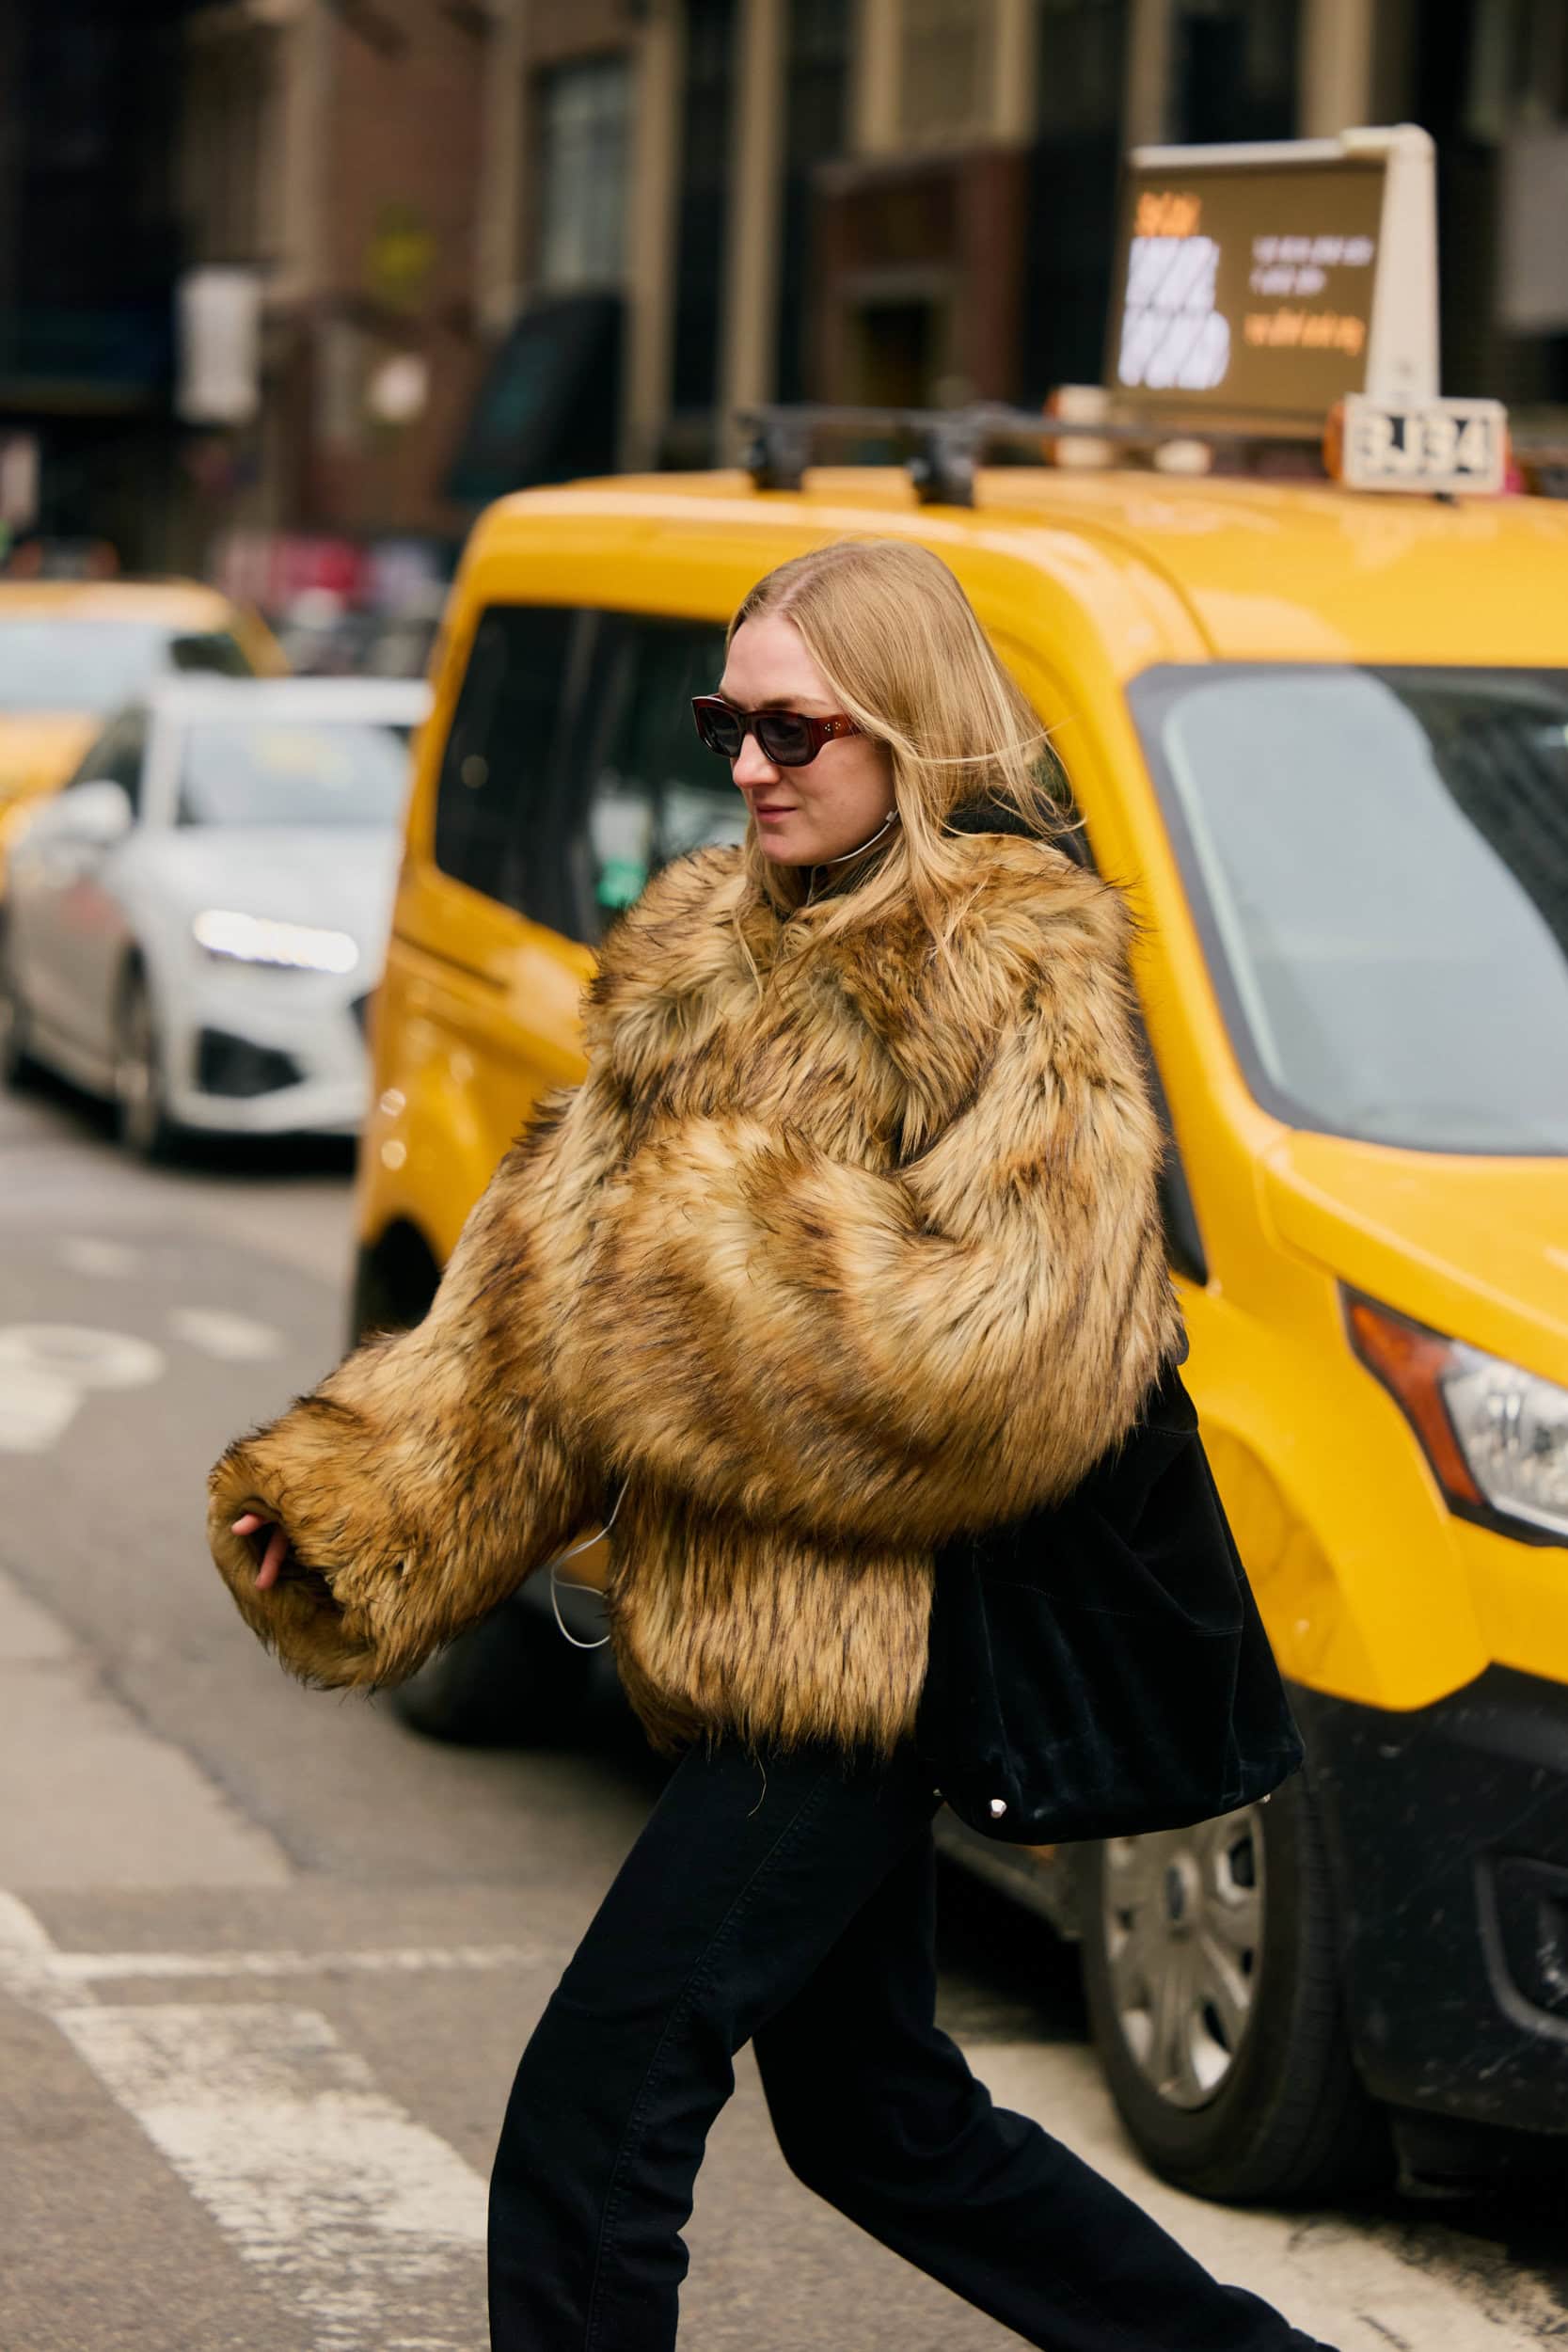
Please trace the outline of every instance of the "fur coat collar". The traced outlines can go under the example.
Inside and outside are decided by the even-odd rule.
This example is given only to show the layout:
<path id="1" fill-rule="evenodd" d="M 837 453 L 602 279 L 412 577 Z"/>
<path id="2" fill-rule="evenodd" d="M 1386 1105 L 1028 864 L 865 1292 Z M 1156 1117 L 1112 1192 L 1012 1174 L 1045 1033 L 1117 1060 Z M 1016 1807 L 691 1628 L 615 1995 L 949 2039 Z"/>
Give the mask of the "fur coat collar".
<path id="1" fill-rule="evenodd" d="M 609 1483 L 623 1490 L 608 1600 L 618 1665 L 656 1739 L 725 1730 L 752 1740 L 889 1747 L 911 1731 L 926 1669 L 934 1550 L 955 1534 L 1009 1521 L 1061 1499 L 1126 1432 L 1181 1338 L 1156 1199 L 1163 1141 L 1147 1088 L 1127 959 L 1131 921 L 1120 894 L 1049 845 L 990 832 L 964 837 L 949 940 L 938 952 L 912 906 L 864 930 L 816 937 L 835 901 L 780 921 L 730 850 L 706 850 L 664 869 L 607 941 L 586 1014 L 587 1080 L 546 1103 L 473 1211 L 424 1324 L 366 1344 L 279 1421 L 228 1451 L 211 1479 L 213 1549 L 245 1618 L 294 1673 L 326 1686 L 403 1678 L 599 1517 Z M 279 1587 L 263 1597 L 229 1520 L 250 1507 L 289 1529 L 293 1557 Z"/>

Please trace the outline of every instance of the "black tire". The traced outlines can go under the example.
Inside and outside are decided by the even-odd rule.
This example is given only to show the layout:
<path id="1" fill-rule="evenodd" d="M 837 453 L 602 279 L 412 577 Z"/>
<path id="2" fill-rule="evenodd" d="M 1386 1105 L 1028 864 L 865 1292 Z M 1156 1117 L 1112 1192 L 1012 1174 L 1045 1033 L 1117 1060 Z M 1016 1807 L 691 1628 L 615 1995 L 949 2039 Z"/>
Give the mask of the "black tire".
<path id="1" fill-rule="evenodd" d="M 529 1600 L 514 1597 L 428 1661 L 412 1678 L 390 1692 L 390 1705 L 401 1721 L 425 1736 L 456 1745 L 533 1747 L 558 1744 L 581 1735 L 589 1707 L 591 1653 L 571 1649 L 548 1615 Z"/>
<path id="2" fill-rule="evenodd" d="M 1094 2042 L 1120 2117 L 1144 2157 L 1159 2175 L 1191 2192 L 1227 2202 L 1308 2202 L 1377 2184 L 1391 2168 L 1387 2126 L 1356 2074 L 1344 2013 L 1330 1879 L 1320 1830 L 1305 1777 L 1298 1774 L 1268 1802 L 1199 1832 L 1085 1848 L 1079 1866 L 1084 1979 Z M 1203 2002 L 1203 1963 L 1188 1956 L 1181 1940 L 1214 1914 L 1193 1901 L 1187 1854 L 1198 1877 L 1219 1870 L 1243 1892 L 1252 1949 L 1233 1957 L 1243 2004 L 1239 2026 Z M 1160 2018 L 1198 2020 L 1194 2029 L 1178 2023 L 1164 2039 L 1193 2054 L 1180 2068 L 1165 2065 L 1153 2054 Z M 1224 1940 L 1211 1935 L 1205 1947 L 1233 1958 Z M 1165 2010 L 1148 1998 L 1163 1988 L 1170 1999 Z"/>
<path id="3" fill-rule="evenodd" d="M 121 985 L 116 1018 L 114 1095 L 117 1133 L 123 1149 L 142 1161 L 156 1162 L 171 1157 L 179 1140 L 178 1132 L 166 1110 L 165 1054 L 155 1007 L 147 976 L 138 963 L 130 967 Z"/>
<path id="4" fill-rule="evenodd" d="M 373 1245 L 362 1246 L 356 1254 L 350 1305 L 349 1346 L 356 1346 L 373 1333 L 414 1328 L 424 1319 L 439 1285 L 440 1270 L 432 1249 L 415 1226 L 401 1220 L 385 1231 Z"/>
<path id="5" fill-rule="evenodd" d="M 0 1087 L 18 1091 L 35 1076 L 37 1067 L 27 1048 L 27 1012 L 9 965 L 4 920 L 0 918 Z"/>

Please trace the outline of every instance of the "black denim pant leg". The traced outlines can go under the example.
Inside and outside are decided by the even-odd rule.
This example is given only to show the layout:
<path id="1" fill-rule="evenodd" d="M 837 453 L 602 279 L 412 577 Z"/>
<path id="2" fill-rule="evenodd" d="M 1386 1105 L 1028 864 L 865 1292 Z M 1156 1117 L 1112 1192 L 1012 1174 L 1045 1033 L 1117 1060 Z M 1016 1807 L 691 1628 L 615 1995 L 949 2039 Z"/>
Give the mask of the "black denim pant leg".
<path id="1" fill-rule="evenodd" d="M 684 2228 L 708 2128 L 733 2089 L 733 2055 L 816 1967 L 885 1873 L 927 1830 L 934 1804 L 927 1774 L 908 1757 L 885 1772 L 815 1751 L 757 1762 L 729 1744 L 685 1756 L 591 1926 L 527 2048 L 511 2095 L 493 2173 L 490 2206 L 490 2306 L 492 2352 L 665 2352 L 675 2343 L 678 2288 L 687 2267 Z"/>
<path id="2" fill-rule="evenodd" d="M 996 2108 L 933 2021 L 931 1795 L 926 1774 L 908 1755 L 884 1771 L 807 1754 L 758 1763 L 722 1747 L 682 1761 L 551 2000 L 519 2067 L 496 2161 L 491 2196 L 491 2322 L 493 2352 L 667 2352 L 674 2343 L 686 2220 L 708 2128 L 733 2088 L 733 2053 L 753 2036 L 785 2152 L 800 2172 L 868 2229 L 1035 2344 L 1074 2352 L 1281 2352 L 1304 2344 L 1264 2302 L 1217 2283 L 1139 2209 L 1026 2120 Z M 853 2315 L 823 2312 L 823 2347 L 855 2342 Z"/>
<path id="3" fill-rule="evenodd" d="M 1136 2204 L 1030 2121 L 994 2106 L 953 2042 L 935 2026 L 935 1854 L 928 1833 L 885 1878 L 808 1983 L 755 2034 L 755 2051 L 781 2147 L 797 2176 L 875 2236 L 1033 2344 L 1058 2352 L 1291 2352 L 1308 2344 L 1259 2297 L 1218 2282 Z"/>

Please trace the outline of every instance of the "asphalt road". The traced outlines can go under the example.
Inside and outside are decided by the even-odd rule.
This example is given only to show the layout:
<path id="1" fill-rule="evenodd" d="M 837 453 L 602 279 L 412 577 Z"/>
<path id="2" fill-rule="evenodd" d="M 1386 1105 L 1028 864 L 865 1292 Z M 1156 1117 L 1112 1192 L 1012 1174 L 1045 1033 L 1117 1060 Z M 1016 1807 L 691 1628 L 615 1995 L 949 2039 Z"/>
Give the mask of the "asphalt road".
<path id="1" fill-rule="evenodd" d="M 61 1090 L 0 1101 L 0 2352 L 483 2352 L 483 2181 L 517 2052 L 657 1786 L 631 1752 L 463 1753 L 418 1741 L 382 1706 L 309 1694 L 287 1683 L 244 1632 L 204 1555 L 201 1476 L 222 1443 L 317 1377 L 341 1348 L 352 1203 L 346 1162 L 296 1152 L 150 1172 L 124 1163 L 95 1113 Z M 1085 2048 L 1072 1961 L 1043 1928 L 956 1874 L 944 1891 L 945 2011 L 994 2090 L 1106 2168 L 1220 2272 L 1270 2295 L 1342 2352 L 1495 2352 L 1568 2340 L 1568 2253 L 1550 2205 L 1280 2216 L 1207 2208 L 1152 2184 L 1122 2142 Z M 1013 2342 L 814 2202 L 778 2160 L 747 2064 L 700 2183 L 683 2340 L 710 2352 L 977 2352 Z"/>

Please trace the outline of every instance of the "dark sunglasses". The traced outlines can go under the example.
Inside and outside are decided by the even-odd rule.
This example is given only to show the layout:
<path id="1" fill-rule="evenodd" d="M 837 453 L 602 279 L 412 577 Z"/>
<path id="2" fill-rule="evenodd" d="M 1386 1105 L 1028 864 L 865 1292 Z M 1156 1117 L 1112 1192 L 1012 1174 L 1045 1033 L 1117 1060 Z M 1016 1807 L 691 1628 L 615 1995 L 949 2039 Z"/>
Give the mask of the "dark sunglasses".
<path id="1" fill-rule="evenodd" d="M 706 750 L 733 761 L 738 757 L 747 733 L 753 732 L 765 757 L 777 767 L 791 768 L 808 765 L 828 742 L 863 732 L 853 721 L 844 716 L 821 718 L 780 708 L 743 713 L 715 694 L 693 698 L 692 708 L 699 738 Z"/>

